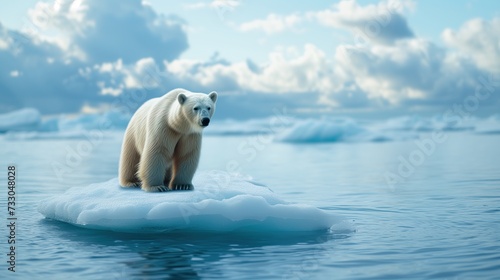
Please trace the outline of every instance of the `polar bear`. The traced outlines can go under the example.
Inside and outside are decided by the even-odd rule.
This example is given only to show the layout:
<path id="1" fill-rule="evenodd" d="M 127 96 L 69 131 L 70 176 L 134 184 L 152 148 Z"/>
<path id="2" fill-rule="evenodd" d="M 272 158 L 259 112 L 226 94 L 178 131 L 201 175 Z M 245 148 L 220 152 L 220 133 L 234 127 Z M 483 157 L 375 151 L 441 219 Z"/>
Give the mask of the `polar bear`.
<path id="1" fill-rule="evenodd" d="M 144 103 L 131 118 L 126 130 L 122 147 L 119 168 L 119 180 L 122 187 L 141 187 L 144 191 L 153 192 L 160 192 L 172 190 L 193 190 L 192 180 L 199 161 L 203 128 L 209 125 L 210 119 L 214 115 L 217 92 L 212 92 L 208 94 L 194 93 L 184 89 L 174 89 L 161 97 L 152 99 Z"/>

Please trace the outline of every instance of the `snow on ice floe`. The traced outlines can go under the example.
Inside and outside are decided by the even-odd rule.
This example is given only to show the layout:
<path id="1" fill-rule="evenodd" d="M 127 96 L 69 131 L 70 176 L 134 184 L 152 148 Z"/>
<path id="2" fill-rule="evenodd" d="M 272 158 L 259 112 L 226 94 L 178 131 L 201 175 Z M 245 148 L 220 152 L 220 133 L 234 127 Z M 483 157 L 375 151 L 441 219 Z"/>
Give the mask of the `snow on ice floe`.
<path id="1" fill-rule="evenodd" d="M 28 131 L 37 130 L 41 122 L 41 116 L 38 110 L 31 108 L 25 108 L 23 109 L 4 114 L 0 114 L 0 132 L 15 131 Z"/>
<path id="2" fill-rule="evenodd" d="M 307 205 L 290 203 L 283 200 L 267 187 L 242 176 L 220 171 L 214 171 L 197 174 L 194 179 L 195 191 L 177 191 L 162 193 L 148 193 L 138 189 L 124 189 L 120 187 L 116 178 L 106 182 L 93 184 L 85 187 L 73 187 L 62 194 L 41 201 L 37 210 L 47 218 L 65 222 L 86 228 L 126 232 L 162 232 L 179 230 L 188 231 L 215 231 L 219 232 L 240 231 L 264 232 L 269 231 L 294 232 L 327 230 L 334 225 L 342 222 L 340 218 L 320 209 Z"/>

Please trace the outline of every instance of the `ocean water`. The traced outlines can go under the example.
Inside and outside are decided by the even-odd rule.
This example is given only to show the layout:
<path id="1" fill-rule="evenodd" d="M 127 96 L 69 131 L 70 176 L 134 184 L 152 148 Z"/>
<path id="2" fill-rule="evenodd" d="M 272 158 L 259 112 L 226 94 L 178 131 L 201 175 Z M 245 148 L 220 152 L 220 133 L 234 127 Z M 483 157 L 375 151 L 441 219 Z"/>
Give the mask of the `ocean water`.
<path id="1" fill-rule="evenodd" d="M 270 137 L 261 135 L 231 136 L 208 135 L 204 138 L 202 155 L 199 170 L 235 170 L 265 184 L 285 200 L 315 206 L 344 218 L 344 222 L 328 231 L 288 234 L 268 232 L 256 233 L 196 233 L 182 232 L 155 234 L 121 233 L 86 229 L 47 219 L 37 212 L 37 205 L 43 199 L 60 194 L 70 187 L 82 187 L 116 177 L 122 132 L 106 132 L 103 139 L 90 141 L 85 137 L 58 138 L 54 137 L 0 137 L 1 185 L 7 186 L 7 165 L 16 165 L 16 272 L 8 271 L 7 191 L 5 187 L 0 195 L 2 227 L 0 246 L 0 279 L 164 279 L 498 279 L 500 272 L 500 134 L 476 134 L 468 132 L 447 132 L 444 140 L 430 144 L 422 139 L 432 139 L 432 132 L 420 132 L 417 139 L 410 138 L 393 141 L 369 141 L 295 144 L 270 141 Z"/>

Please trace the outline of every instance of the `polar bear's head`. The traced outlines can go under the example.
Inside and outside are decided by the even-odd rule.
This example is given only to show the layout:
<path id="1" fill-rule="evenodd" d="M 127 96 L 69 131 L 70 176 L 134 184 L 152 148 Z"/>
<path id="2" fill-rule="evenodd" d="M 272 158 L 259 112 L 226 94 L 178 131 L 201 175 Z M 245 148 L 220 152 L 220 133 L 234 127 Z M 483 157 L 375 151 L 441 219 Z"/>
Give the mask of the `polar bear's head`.
<path id="1" fill-rule="evenodd" d="M 208 94 L 198 93 L 179 93 L 177 97 L 178 102 L 181 106 L 181 110 L 183 114 L 189 121 L 193 130 L 197 131 L 201 131 L 201 129 L 209 125 L 211 117 L 213 116 L 215 109 L 215 105 L 217 98 L 217 93 L 214 91 Z"/>

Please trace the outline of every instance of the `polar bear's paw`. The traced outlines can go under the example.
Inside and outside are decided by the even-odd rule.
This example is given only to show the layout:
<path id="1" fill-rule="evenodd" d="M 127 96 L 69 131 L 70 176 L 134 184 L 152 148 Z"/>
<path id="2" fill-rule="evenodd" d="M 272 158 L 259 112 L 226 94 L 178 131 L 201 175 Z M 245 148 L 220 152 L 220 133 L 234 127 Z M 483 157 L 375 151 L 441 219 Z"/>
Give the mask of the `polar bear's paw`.
<path id="1" fill-rule="evenodd" d="M 191 184 L 172 184 L 170 187 L 171 190 L 194 190 L 194 186 Z"/>
<path id="2" fill-rule="evenodd" d="M 166 186 L 162 185 L 158 185 L 156 186 L 150 186 L 146 188 L 143 187 L 143 190 L 147 192 L 165 192 L 169 191 L 169 188 Z"/>
<path id="3" fill-rule="evenodd" d="M 139 188 L 141 187 L 141 183 L 139 182 L 128 182 L 120 185 L 122 186 L 120 187 L 127 188 Z"/>

